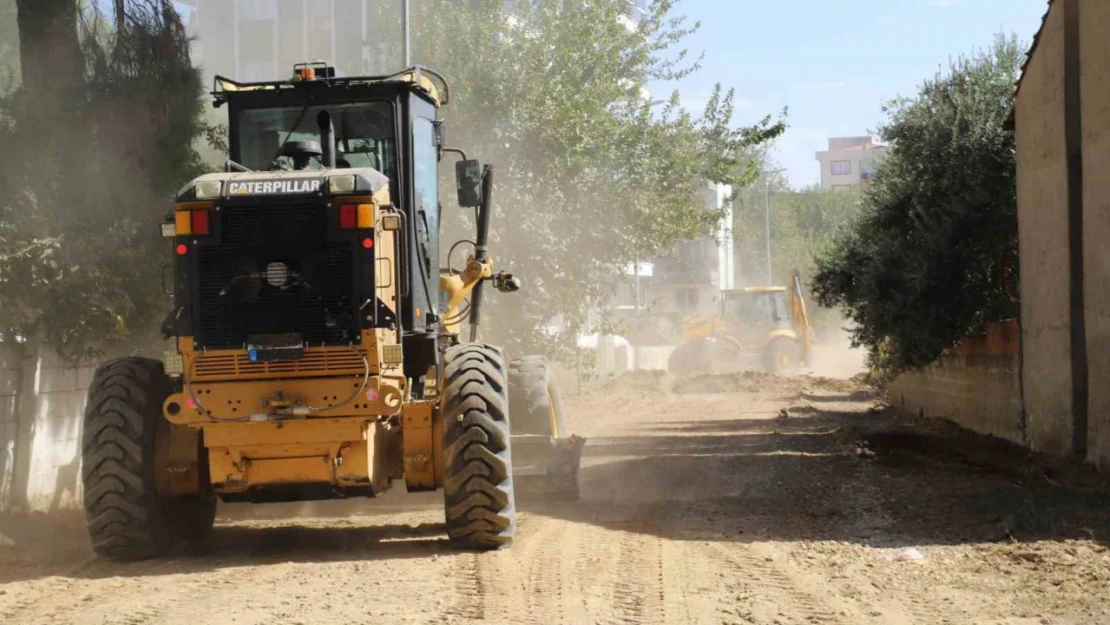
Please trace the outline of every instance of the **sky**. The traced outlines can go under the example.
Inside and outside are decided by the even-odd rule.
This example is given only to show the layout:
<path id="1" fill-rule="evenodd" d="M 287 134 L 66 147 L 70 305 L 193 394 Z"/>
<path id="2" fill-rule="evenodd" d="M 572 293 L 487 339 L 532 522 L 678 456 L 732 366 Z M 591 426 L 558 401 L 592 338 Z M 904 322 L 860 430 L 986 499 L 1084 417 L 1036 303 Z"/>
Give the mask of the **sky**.
<path id="1" fill-rule="evenodd" d="M 1025 45 L 1031 42 L 1047 6 L 1046 0 L 727 0 L 679 0 L 675 12 L 703 24 L 685 43 L 691 54 L 704 51 L 701 71 L 677 84 L 686 106 L 699 113 L 716 83 L 735 88 L 739 122 L 747 124 L 788 107 L 788 128 L 775 147 L 775 157 L 795 188 L 819 182 L 820 172 L 814 153 L 827 147 L 828 137 L 866 135 L 883 123 L 882 104 L 897 96 L 914 96 L 921 81 L 932 76 L 953 57 L 990 45 L 997 32 L 1015 33 Z M 666 97 L 676 84 L 651 85 L 654 98 Z"/>
<path id="2" fill-rule="evenodd" d="M 884 120 L 881 105 L 896 96 L 913 96 L 922 81 L 930 77 L 951 58 L 990 45 L 996 33 L 1016 33 L 1023 43 L 1030 43 L 1048 6 L 1045 0 L 745 0 L 678 0 L 674 12 L 702 25 L 685 43 L 692 56 L 704 52 L 700 71 L 677 84 L 662 83 L 650 85 L 653 99 L 665 98 L 677 87 L 687 108 L 700 114 L 716 82 L 736 89 L 737 122 L 748 125 L 788 107 L 787 130 L 774 147 L 777 166 L 785 168 L 791 186 L 798 188 L 819 182 L 820 172 L 815 153 L 826 148 L 828 137 L 870 135 Z M 175 2 L 185 16 L 190 10 Z"/>

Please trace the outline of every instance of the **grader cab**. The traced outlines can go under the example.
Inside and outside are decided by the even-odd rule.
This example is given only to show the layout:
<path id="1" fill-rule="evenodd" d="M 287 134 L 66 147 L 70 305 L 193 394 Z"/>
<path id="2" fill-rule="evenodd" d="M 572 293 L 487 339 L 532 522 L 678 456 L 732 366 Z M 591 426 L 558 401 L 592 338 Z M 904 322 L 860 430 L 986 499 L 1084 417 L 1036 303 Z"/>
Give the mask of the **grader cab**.
<path id="1" fill-rule="evenodd" d="M 444 489 L 447 535 L 463 547 L 496 548 L 511 545 L 515 526 L 514 483 L 535 482 L 555 495 L 575 497 L 583 439 L 566 434 L 550 364 L 540 356 L 508 361 L 500 348 L 476 340 L 485 283 L 506 293 L 520 288 L 517 278 L 494 270 L 487 245 L 494 171 L 446 144 L 438 110 L 450 100 L 448 82 L 431 69 L 417 66 L 391 76 L 339 78 L 324 64 L 297 65 L 293 80 L 247 83 L 216 77 L 213 102 L 228 109 L 230 154 L 225 172 L 204 175 L 183 186 L 162 232 L 173 247 L 173 307 L 161 329 L 176 345 L 161 361 L 139 358 L 111 359 L 100 366 L 89 391 L 83 442 L 84 499 L 93 548 L 102 558 L 129 559 L 157 556 L 181 543 L 203 542 L 213 525 L 216 501 L 257 503 L 376 496 L 401 479 L 409 491 Z M 462 156 L 455 164 L 459 205 L 477 210 L 477 232 L 465 268 L 440 270 L 438 175 L 441 159 L 452 152 Z M 469 341 L 460 336 L 469 322 Z"/>

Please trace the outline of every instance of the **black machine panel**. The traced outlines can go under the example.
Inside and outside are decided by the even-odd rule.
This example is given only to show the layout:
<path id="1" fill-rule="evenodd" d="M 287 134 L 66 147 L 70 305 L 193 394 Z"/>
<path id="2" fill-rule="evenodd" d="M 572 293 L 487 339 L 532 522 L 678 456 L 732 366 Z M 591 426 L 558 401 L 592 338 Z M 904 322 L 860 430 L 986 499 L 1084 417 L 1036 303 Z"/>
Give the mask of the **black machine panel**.
<path id="1" fill-rule="evenodd" d="M 243 347 L 252 336 L 297 333 L 310 345 L 348 343 L 359 339 L 357 276 L 354 239 L 337 235 L 325 205 L 224 205 L 220 210 L 212 241 L 198 244 L 195 268 L 194 292 L 197 343 L 204 347 Z"/>

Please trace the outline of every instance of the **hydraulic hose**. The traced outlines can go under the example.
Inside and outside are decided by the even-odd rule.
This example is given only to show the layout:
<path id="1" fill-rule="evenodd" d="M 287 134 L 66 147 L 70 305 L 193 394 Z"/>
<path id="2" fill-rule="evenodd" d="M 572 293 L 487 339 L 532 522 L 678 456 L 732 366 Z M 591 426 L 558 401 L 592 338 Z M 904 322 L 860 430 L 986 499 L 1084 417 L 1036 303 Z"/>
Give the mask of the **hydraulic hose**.
<path id="1" fill-rule="evenodd" d="M 475 251 L 475 259 L 483 264 L 488 261 L 488 244 L 489 226 L 492 209 L 493 165 L 486 164 L 483 169 L 482 188 L 482 201 L 478 215 Z M 478 327 L 480 323 L 480 313 L 484 281 L 477 282 L 472 291 L 470 309 L 471 343 L 477 340 Z"/>

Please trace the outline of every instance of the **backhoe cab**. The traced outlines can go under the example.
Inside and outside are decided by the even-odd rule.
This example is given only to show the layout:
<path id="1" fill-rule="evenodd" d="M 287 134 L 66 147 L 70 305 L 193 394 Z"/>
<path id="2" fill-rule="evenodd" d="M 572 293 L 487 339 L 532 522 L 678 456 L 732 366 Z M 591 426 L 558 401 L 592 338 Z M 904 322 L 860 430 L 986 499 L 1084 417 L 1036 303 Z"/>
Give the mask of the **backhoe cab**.
<path id="1" fill-rule="evenodd" d="M 464 547 L 495 548 L 511 544 L 515 526 L 514 484 L 530 478 L 560 495 L 575 497 L 583 439 L 567 435 L 550 366 L 542 356 L 508 361 L 498 347 L 476 341 L 485 283 L 507 293 L 520 288 L 516 277 L 494 272 L 487 244 L 493 184 L 493 167 L 464 158 L 456 163 L 458 204 L 478 209 L 476 244 L 463 269 L 440 271 L 438 170 L 444 153 L 462 152 L 445 146 L 438 110 L 450 100 L 447 81 L 429 68 L 414 67 L 390 76 L 337 78 L 331 68 L 319 63 L 296 66 L 292 81 L 244 83 L 217 76 L 213 96 L 217 106 L 227 105 L 230 153 L 225 172 L 203 175 L 184 186 L 161 233 L 172 241 L 174 305 L 161 330 L 176 346 L 159 361 L 134 357 L 104 362 L 90 387 L 84 432 L 84 498 L 94 551 L 102 557 L 128 559 L 157 556 L 180 542 L 201 542 L 212 528 L 216 501 L 276 502 L 378 495 L 401 479 L 409 492 L 444 488 L 448 536 Z"/>

